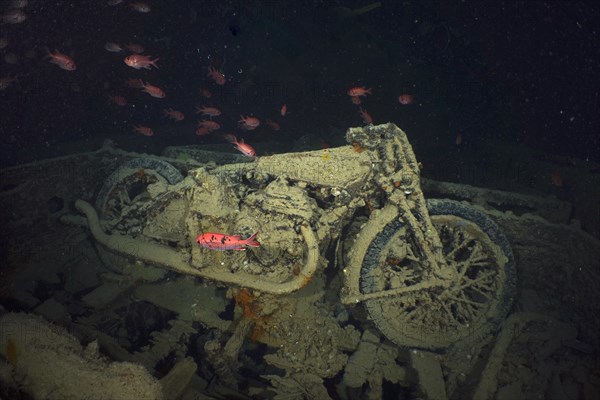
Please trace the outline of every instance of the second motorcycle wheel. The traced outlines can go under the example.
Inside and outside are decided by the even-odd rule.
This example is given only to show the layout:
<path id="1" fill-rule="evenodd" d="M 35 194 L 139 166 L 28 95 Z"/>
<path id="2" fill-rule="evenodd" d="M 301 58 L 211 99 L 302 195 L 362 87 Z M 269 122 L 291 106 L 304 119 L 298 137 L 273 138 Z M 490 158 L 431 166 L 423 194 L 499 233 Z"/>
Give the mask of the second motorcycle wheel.
<path id="1" fill-rule="evenodd" d="M 431 220 L 440 237 L 447 266 L 455 269 L 454 278 L 444 287 L 412 292 L 398 296 L 392 296 L 369 300 L 364 303 L 369 314 L 381 332 L 389 339 L 399 345 L 433 351 L 444 351 L 454 346 L 476 342 L 496 331 L 500 323 L 506 318 L 514 296 L 516 276 L 514 259 L 509 243 L 500 229 L 489 217 L 472 207 L 455 201 L 445 200 L 428 200 L 428 207 Z M 364 258 L 361 270 L 360 283 L 361 292 L 366 294 L 416 284 L 432 277 L 432 272 L 420 262 L 418 250 L 406 226 L 396 219 L 387 225 L 371 243 Z"/>

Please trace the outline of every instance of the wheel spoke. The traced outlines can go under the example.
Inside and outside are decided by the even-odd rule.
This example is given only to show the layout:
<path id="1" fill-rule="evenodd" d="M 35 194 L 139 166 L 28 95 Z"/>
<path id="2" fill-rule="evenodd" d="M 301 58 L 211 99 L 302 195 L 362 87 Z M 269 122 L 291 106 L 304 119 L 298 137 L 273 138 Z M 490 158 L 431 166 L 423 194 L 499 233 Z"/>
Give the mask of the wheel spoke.
<path id="1" fill-rule="evenodd" d="M 472 331 L 485 332 L 495 328 L 497 320 L 505 316 L 505 311 L 499 308 L 508 301 L 506 278 L 508 265 L 498 258 L 504 249 L 494 238 L 502 233 L 491 222 L 480 223 L 477 218 L 467 220 L 469 226 L 465 229 L 465 219 L 458 214 L 447 215 L 448 210 L 455 206 L 458 211 L 463 206 L 455 204 L 448 206 L 438 206 L 442 214 L 430 216 L 435 228 L 438 232 L 447 265 L 453 269 L 446 286 L 415 291 L 403 298 L 381 299 L 381 306 L 374 309 L 367 304 L 370 313 L 383 333 L 397 343 L 429 348 L 447 347 L 461 340 L 476 340 Z M 421 254 L 419 243 L 397 230 L 398 236 L 393 236 L 393 248 L 398 250 L 403 242 L 405 247 L 403 253 L 397 252 L 395 257 L 403 261 L 386 265 L 385 275 L 375 278 L 374 289 L 379 290 L 390 287 L 427 283 L 431 272 L 426 261 L 421 257 L 406 257 L 412 254 Z M 463 214 L 472 216 L 480 212 L 470 209 Z M 372 273 L 372 269 L 367 269 L 364 276 Z M 377 247 L 383 248 L 383 244 L 378 242 Z M 482 318 L 489 313 L 490 318 Z M 487 219 L 481 214 L 481 220 Z"/>
<path id="2" fill-rule="evenodd" d="M 470 279 L 461 285 L 458 289 L 459 291 L 463 291 L 465 289 L 473 286 L 473 285 L 482 283 L 482 281 L 496 275 L 496 271 L 488 271 L 481 274 L 480 274 L 475 278 L 474 279 Z"/>
<path id="3" fill-rule="evenodd" d="M 453 300 L 457 302 L 460 302 L 472 305 L 476 307 L 479 307 L 483 304 L 475 301 L 464 298 L 465 297 L 461 298 L 451 295 L 449 295 L 448 298 Z M 461 293 L 461 295 L 462 295 L 464 296 L 465 295 Z"/>
<path id="4" fill-rule="evenodd" d="M 468 245 L 468 241 L 466 240 L 462 240 L 462 243 L 461 243 L 453 248 L 446 256 L 448 259 L 452 259 L 455 254 L 460 250 L 461 250 L 467 246 Z"/>
<path id="5" fill-rule="evenodd" d="M 481 287 L 471 287 L 470 289 L 476 292 L 488 300 L 488 302 L 491 302 L 493 300 L 494 296 L 489 294 L 489 292 L 484 292 Z"/>

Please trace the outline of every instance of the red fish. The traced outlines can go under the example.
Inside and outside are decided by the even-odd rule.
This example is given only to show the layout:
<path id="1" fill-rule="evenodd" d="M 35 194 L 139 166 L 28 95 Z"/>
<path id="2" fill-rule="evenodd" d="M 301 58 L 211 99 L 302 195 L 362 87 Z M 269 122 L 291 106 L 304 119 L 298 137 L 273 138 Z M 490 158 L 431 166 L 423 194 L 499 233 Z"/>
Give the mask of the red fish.
<path id="1" fill-rule="evenodd" d="M 351 96 L 351 102 L 356 105 L 360 105 L 361 103 L 360 97 L 356 96 Z"/>
<path id="2" fill-rule="evenodd" d="M 369 113 L 365 110 L 362 109 L 362 106 L 359 110 L 359 112 L 365 124 L 371 125 L 373 124 L 373 120 Z"/>
<path id="3" fill-rule="evenodd" d="M 108 99 L 113 103 L 119 106 L 123 106 L 127 105 L 127 101 L 123 96 L 119 95 L 108 95 Z"/>
<path id="4" fill-rule="evenodd" d="M 207 76 L 209 76 L 214 80 L 216 84 L 220 85 L 224 85 L 226 81 L 225 77 L 221 72 L 217 70 L 212 67 L 208 67 L 208 72 Z"/>
<path id="5" fill-rule="evenodd" d="M 254 247 L 259 247 L 260 243 L 254 239 L 258 236 L 258 232 L 256 232 L 246 239 L 241 239 L 241 236 L 237 235 L 228 235 L 220 233 L 209 233 L 211 232 L 197 236 L 196 243 L 203 247 L 208 249 L 221 251 L 230 250 L 236 250 L 241 251 L 245 250 L 247 246 Z"/>
<path id="6" fill-rule="evenodd" d="M 202 108 L 198 106 L 196 106 L 196 114 L 200 113 L 203 115 L 209 116 L 210 118 L 215 117 L 221 115 L 221 111 L 217 108 L 213 107 L 208 107 L 202 106 Z"/>
<path id="7" fill-rule="evenodd" d="M 280 113 L 282 117 L 286 115 L 287 113 L 287 105 L 285 104 L 283 104 L 280 110 Z"/>
<path id="8" fill-rule="evenodd" d="M 197 136 L 201 136 L 209 134 L 211 131 L 212 130 L 205 126 L 198 126 L 195 132 Z"/>
<path id="9" fill-rule="evenodd" d="M 368 94 L 372 94 L 371 89 L 372 88 L 367 89 L 364 87 L 355 87 L 348 90 L 347 94 L 352 97 L 366 96 Z"/>
<path id="10" fill-rule="evenodd" d="M 225 134 L 224 137 L 227 140 L 231 143 L 235 145 L 236 149 L 246 156 L 251 157 L 255 157 L 256 153 L 253 147 L 246 143 L 245 143 L 243 139 L 242 138 L 239 142 L 234 134 Z"/>
<path id="11" fill-rule="evenodd" d="M 208 89 L 202 88 L 200 91 L 201 96 L 208 99 L 212 97 L 212 94 Z"/>
<path id="12" fill-rule="evenodd" d="M 61 53 L 56 50 L 56 52 L 52 53 L 48 50 L 48 57 L 51 58 L 50 63 L 54 63 L 62 69 L 69 71 L 72 71 L 76 69 L 76 65 L 74 61 L 70 57 L 65 55 Z"/>
<path id="13" fill-rule="evenodd" d="M 151 69 L 151 65 L 158 69 L 156 62 L 160 59 L 158 58 L 151 60 L 149 56 L 137 54 L 133 55 L 127 56 L 124 60 L 125 64 L 133 68 L 138 69 L 144 68 L 145 69 Z"/>
<path id="14" fill-rule="evenodd" d="M 156 86 L 150 84 L 146 82 L 142 87 L 142 90 L 147 93 L 153 97 L 158 98 L 163 98 L 166 96 L 163 90 Z"/>
<path id="15" fill-rule="evenodd" d="M 398 97 L 398 101 L 403 105 L 408 105 L 413 103 L 414 99 L 412 95 L 410 94 L 403 94 Z"/>
<path id="16" fill-rule="evenodd" d="M 220 129 L 220 125 L 216 122 L 211 120 L 201 120 L 203 121 L 198 121 L 198 127 L 203 127 L 209 130 L 210 131 L 212 131 Z"/>
<path id="17" fill-rule="evenodd" d="M 176 121 L 180 121 L 184 120 L 185 116 L 184 115 L 181 111 L 174 110 L 173 108 L 169 108 L 164 110 L 164 115 Z"/>
<path id="18" fill-rule="evenodd" d="M 135 132 L 142 134 L 142 135 L 150 137 L 154 135 L 152 128 L 145 126 L 141 125 L 137 125 L 133 127 Z"/>
<path id="19" fill-rule="evenodd" d="M 266 125 L 270 127 L 272 129 L 276 131 L 279 131 L 281 127 L 280 126 L 278 123 L 270 119 L 267 119 L 266 121 Z"/>
<path id="20" fill-rule="evenodd" d="M 242 120 L 238 121 L 238 126 L 242 129 L 249 130 L 253 130 L 259 126 L 260 125 L 260 121 L 258 118 L 254 117 L 245 117 L 241 115 L 241 119 Z"/>

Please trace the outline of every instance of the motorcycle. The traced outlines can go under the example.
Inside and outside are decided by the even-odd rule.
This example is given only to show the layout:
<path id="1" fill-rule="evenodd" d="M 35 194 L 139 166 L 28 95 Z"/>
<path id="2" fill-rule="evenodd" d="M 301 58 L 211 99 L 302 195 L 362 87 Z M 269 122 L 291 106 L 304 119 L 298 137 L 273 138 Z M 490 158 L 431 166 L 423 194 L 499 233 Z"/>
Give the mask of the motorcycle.
<path id="1" fill-rule="evenodd" d="M 281 296 L 300 290 L 311 282 L 316 273 L 328 267 L 341 275 L 343 282 L 339 297 L 341 303 L 348 306 L 362 304 L 380 332 L 397 345 L 436 351 L 442 351 L 465 342 L 492 335 L 507 316 L 515 292 L 516 276 L 515 260 L 509 243 L 499 227 L 481 211 L 467 204 L 447 199 L 425 199 L 420 184 L 420 166 L 404 131 L 392 123 L 348 129 L 346 136 L 348 145 L 330 149 L 259 157 L 252 162 L 221 165 L 208 164 L 183 170 L 159 158 L 135 158 L 122 165 L 106 179 L 93 205 L 82 200 L 76 202 L 76 208 L 86 216 L 87 223 L 108 267 L 118 270 L 131 261 L 195 277 L 221 285 Z M 198 246 L 194 239 L 202 232 L 216 232 L 249 236 L 258 230 L 261 246 L 240 251 L 220 252 Z"/>

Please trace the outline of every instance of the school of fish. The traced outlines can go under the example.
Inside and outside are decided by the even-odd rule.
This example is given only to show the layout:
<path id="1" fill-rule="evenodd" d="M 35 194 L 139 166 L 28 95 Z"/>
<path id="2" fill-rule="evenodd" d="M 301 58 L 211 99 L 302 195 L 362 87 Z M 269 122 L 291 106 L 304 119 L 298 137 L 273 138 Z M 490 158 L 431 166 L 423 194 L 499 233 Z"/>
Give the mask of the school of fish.
<path id="1" fill-rule="evenodd" d="M 104 43 L 104 50 L 121 57 L 123 68 L 129 67 L 132 72 L 147 71 L 160 71 L 160 64 L 177 62 L 154 55 L 139 43 L 122 44 L 110 39 Z M 274 104 L 263 124 L 260 118 L 252 113 L 248 115 L 241 115 L 236 127 L 248 136 L 254 131 L 267 128 L 273 131 L 279 131 L 286 128 L 282 120 L 290 114 L 287 103 Z M 208 232 L 197 237 L 196 242 L 202 247 L 213 250 L 243 250 L 247 247 L 257 247 L 261 244 L 255 240 L 258 232 L 243 240 L 239 236 Z M 16 25 L 28 22 L 27 9 L 29 0 L 11 0 L 6 11 L 0 14 L 0 22 L 3 27 L 3 31 L 0 37 L 0 50 L 10 45 L 10 41 L 4 35 L 4 25 Z M 196 113 L 205 118 L 198 120 L 195 135 L 200 137 L 212 134 L 221 129 L 220 123 L 215 120 L 227 112 L 214 104 L 206 105 L 195 105 Z M 161 88 L 160 79 L 155 73 L 151 82 L 134 75 L 125 82 L 125 86 L 147 94 L 148 101 L 168 101 L 170 94 Z M 210 88 L 213 84 L 215 89 L 228 84 L 228 79 L 218 65 L 203 65 L 199 63 L 197 68 L 205 70 L 206 85 L 198 90 L 205 103 L 213 98 Z M 46 58 L 48 62 L 67 72 L 85 74 L 84 68 L 78 68 L 75 59 L 68 51 L 57 49 L 51 50 L 46 48 Z M 373 125 L 373 119 L 361 103 L 374 94 L 373 90 L 364 86 L 354 86 L 346 90 L 352 104 L 359 106 L 359 114 L 365 125 Z M 137 1 L 127 3 L 122 0 L 107 0 L 105 4 L 110 7 L 124 7 L 131 12 L 147 15 L 153 13 L 153 8 L 149 3 Z M 220 136 L 246 157 L 255 158 L 257 154 L 254 148 L 242 138 L 232 133 L 225 133 Z M 166 104 L 162 110 L 164 116 L 175 124 L 185 120 L 185 113 L 170 104 Z M 137 134 L 150 138 L 156 136 L 154 128 L 144 121 L 131 122 L 131 130 Z M 105 94 L 107 100 L 116 107 L 125 107 L 132 106 L 124 94 L 112 92 Z M 0 92 L 7 90 L 18 82 L 18 75 L 0 76 Z M 402 105 L 410 105 L 414 103 L 413 94 L 403 93 L 398 96 L 398 102 Z M 462 136 L 455 141 L 458 146 L 462 141 Z M 323 147 L 330 147 L 327 143 L 323 142 Z M 119 67 L 115 59 L 114 68 Z M 302 120 L 302 114 L 297 116 Z"/>

